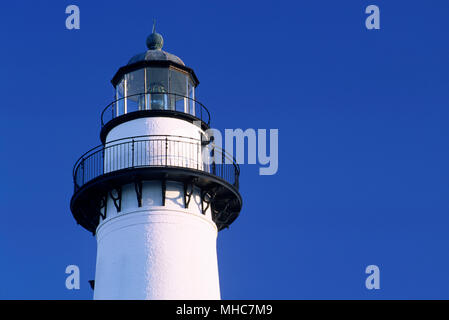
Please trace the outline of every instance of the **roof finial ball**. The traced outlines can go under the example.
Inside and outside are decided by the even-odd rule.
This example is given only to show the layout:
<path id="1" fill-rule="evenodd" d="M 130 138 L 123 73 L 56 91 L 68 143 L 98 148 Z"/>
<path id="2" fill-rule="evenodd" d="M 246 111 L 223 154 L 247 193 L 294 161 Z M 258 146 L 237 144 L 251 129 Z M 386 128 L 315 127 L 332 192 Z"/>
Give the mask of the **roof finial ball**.
<path id="1" fill-rule="evenodd" d="M 153 29 L 152 34 L 150 34 L 147 38 L 146 43 L 149 50 L 159 50 L 162 48 L 163 44 L 163 37 L 159 33 L 155 32 L 155 21 L 153 21 Z"/>

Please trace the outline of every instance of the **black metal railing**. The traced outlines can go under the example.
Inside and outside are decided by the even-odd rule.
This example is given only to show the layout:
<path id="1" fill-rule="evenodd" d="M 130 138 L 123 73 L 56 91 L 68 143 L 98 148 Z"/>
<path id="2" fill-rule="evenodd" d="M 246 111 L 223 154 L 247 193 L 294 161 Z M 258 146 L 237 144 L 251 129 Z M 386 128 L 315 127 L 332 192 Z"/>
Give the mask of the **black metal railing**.
<path id="1" fill-rule="evenodd" d="M 220 178 L 238 189 L 240 169 L 235 159 L 228 154 L 222 149 L 211 144 L 203 146 L 200 140 L 178 136 L 157 135 L 126 138 L 107 142 L 105 146 L 101 145 L 94 148 L 85 153 L 75 164 L 73 171 L 73 176 L 75 188 L 75 192 L 84 185 L 90 181 L 105 174 L 125 169 L 148 167 L 162 167 L 185 168 L 206 172 Z"/>
<path id="2" fill-rule="evenodd" d="M 189 97 L 173 93 L 161 93 L 155 92 L 153 93 L 142 93 L 130 95 L 116 100 L 109 104 L 101 113 L 101 123 L 102 127 L 111 120 L 125 114 L 146 110 L 164 110 L 185 113 L 195 117 L 210 126 L 210 113 L 204 105 L 197 101 Z"/>

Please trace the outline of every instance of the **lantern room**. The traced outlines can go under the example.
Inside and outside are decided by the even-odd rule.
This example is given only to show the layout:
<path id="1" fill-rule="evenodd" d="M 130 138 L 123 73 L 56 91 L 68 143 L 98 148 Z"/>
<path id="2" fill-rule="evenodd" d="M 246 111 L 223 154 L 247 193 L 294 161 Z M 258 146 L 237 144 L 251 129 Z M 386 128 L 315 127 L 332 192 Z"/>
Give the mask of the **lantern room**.
<path id="1" fill-rule="evenodd" d="M 186 67 L 182 60 L 178 57 L 162 50 L 163 40 L 161 36 L 157 33 L 152 33 L 147 39 L 147 43 L 148 51 L 137 55 L 130 59 L 127 65 L 119 69 L 112 81 L 115 91 L 115 98 L 116 100 L 114 114 L 118 116 L 136 111 L 147 110 L 169 110 L 176 111 L 196 116 L 198 112 L 195 107 L 195 89 L 199 83 L 197 78 L 192 69 Z"/>

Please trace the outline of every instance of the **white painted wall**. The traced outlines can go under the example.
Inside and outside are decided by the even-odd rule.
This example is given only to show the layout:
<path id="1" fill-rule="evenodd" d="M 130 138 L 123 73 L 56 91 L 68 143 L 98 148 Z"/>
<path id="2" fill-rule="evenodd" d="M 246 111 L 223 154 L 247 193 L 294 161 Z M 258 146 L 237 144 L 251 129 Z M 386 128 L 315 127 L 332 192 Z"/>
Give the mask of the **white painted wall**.
<path id="1" fill-rule="evenodd" d="M 115 140 L 129 137 L 147 135 L 174 135 L 199 139 L 201 134 L 205 132 L 199 127 L 194 125 L 188 121 L 176 118 L 160 117 L 150 117 L 148 118 L 141 118 L 129 121 L 114 127 L 108 134 L 106 138 L 106 143 Z"/>
<path id="2" fill-rule="evenodd" d="M 107 202 L 106 218 L 100 222 L 96 232 L 97 242 L 97 261 L 95 282 L 94 299 L 220 299 L 219 281 L 216 248 L 217 228 L 212 220 L 210 207 L 203 215 L 201 208 L 200 190 L 195 188 L 188 208 L 185 208 L 183 185 L 172 181 L 167 181 L 166 202 L 162 207 L 161 181 L 148 181 L 143 183 L 142 207 L 138 207 L 134 184 L 130 184 L 122 187 L 122 207 L 120 212 L 117 211 L 110 196 Z M 117 126 L 108 134 L 107 141 L 134 136 L 159 134 L 178 135 L 199 139 L 201 129 L 186 121 L 172 118 L 147 118 L 134 120 Z"/>

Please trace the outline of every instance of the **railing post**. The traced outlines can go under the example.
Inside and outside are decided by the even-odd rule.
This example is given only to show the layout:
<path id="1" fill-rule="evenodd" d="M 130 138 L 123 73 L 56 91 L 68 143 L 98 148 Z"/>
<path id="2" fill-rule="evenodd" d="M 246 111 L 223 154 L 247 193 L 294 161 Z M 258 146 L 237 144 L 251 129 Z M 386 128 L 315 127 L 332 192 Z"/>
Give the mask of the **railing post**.
<path id="1" fill-rule="evenodd" d="M 224 171 L 226 167 L 225 166 L 225 158 L 224 151 L 225 150 L 221 149 L 222 159 L 222 176 L 220 177 L 225 178 L 224 175 L 225 175 Z"/>
<path id="2" fill-rule="evenodd" d="M 235 176 L 235 180 L 234 184 L 237 189 L 239 188 L 239 174 L 236 169 L 235 167 L 234 170 Z"/>
<path id="3" fill-rule="evenodd" d="M 101 171 L 100 169 L 101 174 L 105 174 L 105 154 L 104 156 L 105 151 L 105 147 L 103 147 L 101 153 L 101 166 L 100 164 Z"/>
<path id="4" fill-rule="evenodd" d="M 132 151 L 132 168 L 134 168 L 134 139 L 132 139 L 132 149 L 131 147 Z"/>
<path id="5" fill-rule="evenodd" d="M 166 137 L 165 140 L 165 166 L 168 166 L 168 137 Z"/>
<path id="6" fill-rule="evenodd" d="M 200 160 L 198 158 L 200 155 L 200 147 L 199 149 L 200 143 L 197 143 L 197 170 L 199 170 L 199 164 Z"/>
<path id="7" fill-rule="evenodd" d="M 212 164 L 212 172 L 215 176 L 216 174 L 216 170 L 215 155 L 215 150 L 213 147 L 212 152 L 213 161 Z"/>
<path id="8" fill-rule="evenodd" d="M 84 163 L 85 159 L 83 157 L 81 163 L 82 180 L 82 185 L 84 185 L 84 173 L 85 175 L 84 170 Z"/>

